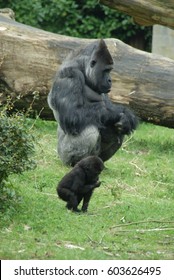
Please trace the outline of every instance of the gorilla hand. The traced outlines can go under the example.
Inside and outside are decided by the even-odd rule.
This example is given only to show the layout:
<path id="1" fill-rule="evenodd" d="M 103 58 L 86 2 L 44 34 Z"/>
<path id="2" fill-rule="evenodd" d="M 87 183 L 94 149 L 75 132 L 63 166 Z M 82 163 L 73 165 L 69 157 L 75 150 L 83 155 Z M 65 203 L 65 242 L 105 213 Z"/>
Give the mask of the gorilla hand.
<path id="1" fill-rule="evenodd" d="M 115 127 L 119 134 L 125 135 L 124 134 L 128 135 L 132 133 L 134 129 L 135 130 L 137 126 L 137 120 L 135 116 L 135 115 L 131 114 L 133 113 L 131 112 L 127 109 L 125 109 L 124 112 L 120 113 L 120 118 L 118 122 L 114 124 Z"/>
<path id="2" fill-rule="evenodd" d="M 93 188 L 98 188 L 101 184 L 100 180 L 99 182 L 98 180 L 93 186 Z"/>

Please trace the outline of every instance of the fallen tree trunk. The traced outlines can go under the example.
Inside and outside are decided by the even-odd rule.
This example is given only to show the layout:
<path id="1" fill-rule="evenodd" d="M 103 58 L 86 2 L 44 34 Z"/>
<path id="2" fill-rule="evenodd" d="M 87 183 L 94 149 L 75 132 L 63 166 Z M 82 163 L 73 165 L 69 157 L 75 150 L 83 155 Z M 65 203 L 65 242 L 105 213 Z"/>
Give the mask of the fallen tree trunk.
<path id="1" fill-rule="evenodd" d="M 0 102 L 6 101 L 8 95 L 15 99 L 17 108 L 27 108 L 35 98 L 33 108 L 38 112 L 42 111 L 40 116 L 49 119 L 53 119 L 52 112 L 48 107 L 46 98 L 51 86 L 54 75 L 67 54 L 73 49 L 93 41 L 88 39 L 81 39 L 59 35 L 44 31 L 7 19 L 3 16 L 0 17 Z M 135 110 L 140 118 L 153 123 L 174 128 L 174 62 L 173 60 L 138 50 L 131 47 L 116 39 L 107 39 L 106 42 L 114 60 L 114 68 L 112 73 L 113 85 L 110 95 L 111 99 L 116 102 L 128 105 Z"/>
<path id="2" fill-rule="evenodd" d="M 172 1 L 150 0 L 128 0 L 130 1 L 124 0 L 100 0 L 101 3 L 111 8 L 119 10 L 133 17 L 135 22 L 139 23 L 138 24 L 147 26 L 157 24 L 163 25 L 172 28 L 174 28 L 174 2 Z"/>

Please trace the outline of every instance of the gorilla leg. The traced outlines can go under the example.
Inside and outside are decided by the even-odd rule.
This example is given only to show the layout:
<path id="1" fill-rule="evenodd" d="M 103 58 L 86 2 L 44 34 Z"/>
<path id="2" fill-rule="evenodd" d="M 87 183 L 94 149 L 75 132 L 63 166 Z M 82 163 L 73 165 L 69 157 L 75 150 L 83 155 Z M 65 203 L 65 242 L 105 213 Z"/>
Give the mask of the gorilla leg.
<path id="1" fill-rule="evenodd" d="M 58 189 L 58 194 L 61 199 L 67 202 L 67 203 L 66 207 L 70 210 L 72 210 L 76 212 L 78 212 L 79 211 L 77 207 L 79 203 L 78 202 L 77 196 L 70 190 L 65 188 L 62 188 Z"/>
<path id="2" fill-rule="evenodd" d="M 84 196 L 85 195 L 81 193 L 79 194 L 78 192 L 77 196 L 78 206 L 80 204 Z"/>
<path id="3" fill-rule="evenodd" d="M 64 164 L 74 166 L 77 162 L 86 157 L 90 155 L 96 155 L 100 157 L 104 161 L 110 159 L 121 146 L 123 141 L 124 136 L 118 133 L 115 127 L 111 126 L 101 129 L 100 134 L 96 127 L 92 126 L 88 127 L 77 136 L 65 134 L 59 125 L 58 127 L 58 153 L 60 157 Z"/>
<path id="4" fill-rule="evenodd" d="M 83 186 L 82 191 L 83 192 L 79 192 L 77 196 L 78 206 L 82 200 L 83 199 L 82 209 L 80 209 L 84 212 L 86 212 L 88 208 L 89 202 L 90 200 L 94 189 L 99 187 L 101 184 L 101 182 L 97 181 L 94 184 L 88 185 Z"/>
<path id="5" fill-rule="evenodd" d="M 84 195 L 90 191 L 96 189 L 94 188 L 98 188 L 101 184 L 102 183 L 96 180 L 98 180 L 98 176 L 95 181 L 93 183 L 86 185 L 85 185 L 82 187 L 78 189 L 78 193 L 79 195 L 82 194 Z"/>
<path id="6" fill-rule="evenodd" d="M 82 209 L 80 209 L 84 212 L 86 212 L 88 208 L 89 203 L 93 192 L 93 190 L 90 190 L 90 191 L 85 194 L 84 193 L 83 202 Z"/>
<path id="7" fill-rule="evenodd" d="M 98 155 L 100 151 L 100 142 L 101 140 L 100 135 L 98 129 L 94 126 L 89 126 L 85 129 L 78 135 L 77 136 L 73 135 L 69 135 L 64 133 L 64 132 L 59 125 L 58 128 L 58 153 L 61 159 L 64 163 L 65 164 L 73 166 L 79 161 L 83 158 L 84 158 L 90 155 Z"/>
<path id="8" fill-rule="evenodd" d="M 109 126 L 109 127 L 101 129 L 100 134 L 101 132 L 101 149 L 99 155 L 100 158 L 104 161 L 106 161 L 112 157 L 121 146 L 123 141 L 124 136 L 120 134 L 118 134 L 118 132 L 115 127 L 111 126 Z"/>

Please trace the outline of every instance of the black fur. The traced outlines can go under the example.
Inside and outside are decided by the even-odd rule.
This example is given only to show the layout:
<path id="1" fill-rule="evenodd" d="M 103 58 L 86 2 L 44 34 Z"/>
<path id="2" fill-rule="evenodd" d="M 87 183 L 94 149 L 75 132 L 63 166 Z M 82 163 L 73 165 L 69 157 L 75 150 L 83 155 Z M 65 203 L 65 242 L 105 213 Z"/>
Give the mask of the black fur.
<path id="1" fill-rule="evenodd" d="M 82 211 L 84 212 L 87 211 L 88 206 L 94 189 L 100 186 L 101 182 L 99 182 L 99 175 L 103 169 L 104 165 L 102 161 L 99 157 L 94 156 L 90 156 L 86 158 L 77 163 L 71 171 L 62 178 L 57 187 L 57 191 L 59 198 L 67 202 L 67 203 L 66 207 L 70 210 L 77 212 L 79 212 L 78 206 L 83 199 Z"/>
<path id="2" fill-rule="evenodd" d="M 48 97 L 48 102 L 54 113 L 55 117 L 59 123 L 65 135 L 78 136 L 86 128 L 92 126 L 96 127 L 98 129 L 101 139 L 100 138 L 101 145 L 98 154 L 104 161 L 108 159 L 118 150 L 122 143 L 124 136 L 129 134 L 137 127 L 137 120 L 133 113 L 127 108 L 125 106 L 113 104 L 110 100 L 108 96 L 112 84 L 110 74 L 113 67 L 113 60 L 103 39 L 92 43 L 89 45 L 75 52 L 68 57 L 57 74 L 51 91 Z M 83 152 L 80 158 L 75 158 L 75 162 L 84 157 Z M 70 164 L 72 163 L 70 158 Z"/>

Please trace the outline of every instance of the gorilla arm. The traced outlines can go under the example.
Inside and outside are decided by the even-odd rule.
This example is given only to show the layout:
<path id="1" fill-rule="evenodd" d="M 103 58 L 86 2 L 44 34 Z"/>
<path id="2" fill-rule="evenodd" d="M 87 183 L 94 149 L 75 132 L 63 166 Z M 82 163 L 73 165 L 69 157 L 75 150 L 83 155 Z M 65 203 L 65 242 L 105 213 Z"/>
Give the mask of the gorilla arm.
<path id="1" fill-rule="evenodd" d="M 102 97 L 92 90 L 87 86 L 85 84 L 83 73 L 79 70 L 75 68 L 69 67 L 70 68 L 65 68 L 58 74 L 54 83 L 51 91 L 49 94 L 48 101 L 50 106 L 54 112 L 54 114 L 60 123 L 60 125 L 64 132 L 73 135 L 78 135 L 82 130 L 88 126 L 94 125 L 98 128 L 102 127 L 107 121 L 108 121 L 114 124 L 117 118 L 119 120 L 117 113 L 113 110 L 108 110 L 103 102 Z"/>
<path id="2" fill-rule="evenodd" d="M 78 189 L 78 193 L 85 194 L 92 190 L 94 190 L 94 189 L 99 187 L 101 184 L 100 180 L 99 182 L 98 180 L 97 182 L 82 186 Z"/>
<path id="3" fill-rule="evenodd" d="M 88 102 L 101 102 L 102 100 L 102 96 L 100 95 L 89 87 L 90 86 L 85 85 L 84 88 L 84 95 L 86 98 Z"/>
<path id="4" fill-rule="evenodd" d="M 113 127 L 114 131 L 120 134 L 121 135 L 128 135 L 136 129 L 138 122 L 137 117 L 125 106 L 118 104 L 114 104 L 109 98 L 107 94 L 102 94 L 102 97 L 106 107 L 107 107 L 107 109 L 115 112 L 116 118 L 115 116 L 115 121 Z M 108 122 L 107 125 L 111 127 L 112 125 L 113 124 Z"/>
<path id="5" fill-rule="evenodd" d="M 76 135 L 80 133 L 86 126 L 87 119 L 85 115 L 85 111 L 84 106 L 85 99 L 83 95 L 85 80 L 84 82 L 84 77 L 82 72 L 75 68 L 69 67 L 61 70 L 56 77 L 51 90 L 48 97 L 48 101 L 49 105 L 53 111 L 55 116 L 59 116 L 55 118 L 59 123 L 64 132 L 72 135 Z"/>
<path id="6" fill-rule="evenodd" d="M 125 134 L 129 134 L 135 129 L 136 129 L 137 124 L 137 120 L 134 114 L 127 108 L 121 105 L 112 104 L 112 102 L 108 99 L 108 95 L 104 94 L 100 94 L 100 95 L 93 90 L 87 86 L 85 84 L 84 88 L 85 96 L 86 97 L 88 102 L 101 102 L 103 99 L 105 104 L 106 102 L 108 105 L 108 111 L 113 105 L 113 111 L 117 112 L 117 118 L 115 118 L 114 129 L 119 133 L 124 135 Z"/>

